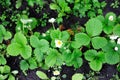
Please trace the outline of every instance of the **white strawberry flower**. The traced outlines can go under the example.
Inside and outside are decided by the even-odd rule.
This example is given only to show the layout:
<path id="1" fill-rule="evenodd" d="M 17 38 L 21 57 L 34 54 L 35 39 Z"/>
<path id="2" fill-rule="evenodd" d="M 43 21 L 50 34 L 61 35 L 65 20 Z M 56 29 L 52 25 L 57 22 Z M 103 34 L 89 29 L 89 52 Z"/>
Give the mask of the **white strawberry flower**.
<path id="1" fill-rule="evenodd" d="M 64 43 L 60 40 L 55 40 L 55 46 L 59 48 L 61 48 L 63 44 Z"/>
<path id="2" fill-rule="evenodd" d="M 119 36 L 115 35 L 110 35 L 110 39 L 113 40 L 117 39 Z"/>
<path id="3" fill-rule="evenodd" d="M 120 44 L 120 38 L 118 38 L 117 43 L 118 44 Z"/>
<path id="4" fill-rule="evenodd" d="M 46 34 L 44 33 L 41 34 L 43 35 L 41 36 L 46 37 Z"/>
<path id="5" fill-rule="evenodd" d="M 56 75 L 60 75 L 60 72 L 58 70 L 54 70 L 56 71 L 53 71 L 53 75 L 58 76 Z"/>
<path id="6" fill-rule="evenodd" d="M 109 20 L 112 21 L 113 21 L 114 17 L 111 15 L 110 17 L 109 15 Z"/>
<path id="7" fill-rule="evenodd" d="M 114 50 L 117 51 L 118 51 L 118 47 L 115 47 Z"/>
<path id="8" fill-rule="evenodd" d="M 56 19 L 52 18 L 48 20 L 48 22 L 53 23 L 56 21 L 54 20 Z"/>

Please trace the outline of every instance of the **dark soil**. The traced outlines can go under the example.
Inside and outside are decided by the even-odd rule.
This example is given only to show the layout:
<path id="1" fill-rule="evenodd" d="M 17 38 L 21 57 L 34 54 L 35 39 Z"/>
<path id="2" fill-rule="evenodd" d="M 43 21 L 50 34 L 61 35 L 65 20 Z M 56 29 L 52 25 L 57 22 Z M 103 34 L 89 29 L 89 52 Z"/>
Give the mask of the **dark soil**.
<path id="1" fill-rule="evenodd" d="M 36 74 L 36 70 L 41 70 L 40 68 L 33 70 L 28 70 L 27 73 L 28 75 L 26 76 L 23 74 L 19 67 L 19 65 L 20 59 L 17 57 L 11 57 L 7 59 L 8 63 L 12 69 L 13 70 L 19 70 L 19 74 L 17 76 L 18 80 L 41 80 L 36 76 L 35 72 Z M 79 72 L 84 74 L 88 74 L 90 72 L 90 68 L 89 67 L 88 62 L 84 61 L 84 62 L 81 68 L 74 70 L 74 68 L 73 67 L 69 67 L 63 66 L 62 67 L 61 75 L 62 76 L 62 74 L 66 74 L 68 76 L 66 77 L 68 78 L 64 79 L 61 77 L 61 78 L 61 80 L 67 80 L 71 80 L 71 76 L 75 73 L 79 73 Z M 112 65 L 104 64 L 102 70 L 101 69 L 100 73 L 96 73 L 95 76 L 99 77 L 99 80 L 111 80 L 109 79 L 113 77 L 113 75 L 118 74 L 120 74 L 116 69 L 116 65 Z M 76 23 L 78 20 L 80 25 L 84 25 L 88 19 L 89 18 L 82 18 L 82 19 L 74 17 L 75 16 L 71 16 L 68 20 L 64 20 L 64 21 L 63 25 L 67 28 L 66 29 L 70 28 L 70 25 L 72 25 Z M 104 15 L 108 12 L 115 12 L 118 16 L 120 13 L 120 6 L 118 9 L 114 9 L 111 7 L 110 6 L 111 2 L 115 0 L 104 0 L 106 1 L 108 5 L 107 6 L 103 11 Z M 45 8 L 47 10 L 43 10 L 42 13 L 46 12 L 50 14 L 48 15 L 51 17 L 57 17 L 57 16 L 56 12 L 52 11 L 49 9 L 49 5 L 46 5 Z M 47 26 L 45 27 L 39 27 L 35 29 L 34 30 L 34 31 L 43 32 L 44 32 L 49 29 L 52 25 L 48 23 L 47 22 Z M 43 15 L 40 14 L 37 14 L 35 11 L 35 9 L 36 7 L 32 8 L 30 8 L 30 16 L 32 17 L 39 18 Z M 52 72 L 50 72 L 42 70 L 43 71 L 50 77 L 52 76 Z M 23 3 L 24 5 L 18 10 L 23 10 L 26 6 L 28 4 L 24 3 Z M 49 3 L 52 0 L 48 0 Z M 12 0 L 11 0 L 11 1 L 15 2 Z M 0 13 L 1 15 L 1 10 Z M 56 26 L 58 26 L 57 24 Z M 120 75 L 119 76 L 120 78 Z"/>

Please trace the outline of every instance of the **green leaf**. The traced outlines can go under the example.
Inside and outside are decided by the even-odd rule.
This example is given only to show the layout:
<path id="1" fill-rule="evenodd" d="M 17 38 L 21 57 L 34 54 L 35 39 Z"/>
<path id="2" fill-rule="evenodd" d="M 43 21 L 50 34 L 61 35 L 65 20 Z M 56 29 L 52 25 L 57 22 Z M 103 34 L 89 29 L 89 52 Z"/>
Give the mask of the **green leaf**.
<path id="1" fill-rule="evenodd" d="M 70 36 L 68 32 L 66 31 L 62 31 L 61 35 L 61 39 L 65 41 L 67 41 L 68 40 Z"/>
<path id="2" fill-rule="evenodd" d="M 115 26 L 113 30 L 113 34 L 116 35 L 120 36 L 120 24 L 119 24 Z"/>
<path id="3" fill-rule="evenodd" d="M 43 39 L 41 39 L 40 42 L 39 48 L 41 52 L 45 52 L 49 50 L 49 42 L 47 40 Z"/>
<path id="4" fill-rule="evenodd" d="M 7 40 L 11 38 L 12 36 L 12 34 L 11 33 L 7 31 L 4 37 L 5 40 Z"/>
<path id="5" fill-rule="evenodd" d="M 84 77 L 83 74 L 77 73 L 72 76 L 72 80 L 83 80 Z"/>
<path id="6" fill-rule="evenodd" d="M 98 60 L 94 60 L 90 62 L 90 68 L 95 71 L 100 71 L 102 67 L 102 62 Z"/>
<path id="7" fill-rule="evenodd" d="M 9 76 L 8 80 L 15 80 L 15 77 L 13 75 L 9 75 Z"/>
<path id="8" fill-rule="evenodd" d="M 31 57 L 32 49 L 30 46 L 27 45 L 21 48 L 21 54 L 20 52 L 21 56 L 25 59 L 29 59 L 27 58 Z"/>
<path id="9" fill-rule="evenodd" d="M 24 60 L 23 59 L 20 63 L 20 69 L 24 71 L 28 70 L 29 66 L 29 64 Z"/>
<path id="10" fill-rule="evenodd" d="M 20 54 L 22 51 L 21 50 L 22 46 L 20 44 L 16 43 L 14 43 L 10 44 L 7 48 L 7 53 L 12 56 L 16 56 Z"/>
<path id="11" fill-rule="evenodd" d="M 49 79 L 45 73 L 41 71 L 37 71 L 36 74 L 40 79 L 45 80 Z"/>
<path id="12" fill-rule="evenodd" d="M 85 59 L 89 61 L 90 61 L 94 60 L 95 56 L 96 58 L 97 52 L 96 50 L 89 50 L 85 52 Z"/>
<path id="13" fill-rule="evenodd" d="M 72 41 L 71 44 L 72 47 L 75 48 L 80 48 L 81 44 L 78 44 L 80 43 L 76 41 Z"/>
<path id="14" fill-rule="evenodd" d="M 107 63 L 110 64 L 115 64 L 119 62 L 120 58 L 119 57 L 119 53 L 113 51 L 111 52 L 112 51 L 105 53 L 105 58 Z"/>
<path id="15" fill-rule="evenodd" d="M 113 26 L 108 26 L 104 25 L 103 30 L 106 34 L 108 34 L 112 33 L 113 29 Z"/>
<path id="16" fill-rule="evenodd" d="M 16 3 L 16 5 L 15 5 L 17 9 L 21 7 L 22 1 L 21 0 L 17 0 Z"/>
<path id="17" fill-rule="evenodd" d="M 58 5 L 54 3 L 51 3 L 50 5 L 50 9 L 54 10 L 58 9 Z"/>
<path id="18" fill-rule="evenodd" d="M 4 35 L 5 33 L 6 35 L 6 31 L 3 25 L 0 25 L 0 34 Z"/>
<path id="19" fill-rule="evenodd" d="M 55 30 L 51 31 L 50 35 L 52 39 L 60 39 L 61 37 L 61 32 L 58 30 Z"/>
<path id="20" fill-rule="evenodd" d="M 101 34 L 103 26 L 101 20 L 100 22 L 97 18 L 93 18 L 91 19 L 85 24 L 87 33 L 88 33 L 88 35 L 92 36 L 96 36 Z"/>
<path id="21" fill-rule="evenodd" d="M 30 44 L 33 46 L 31 47 L 38 48 L 40 43 L 38 37 L 33 35 L 30 37 Z"/>
<path id="22" fill-rule="evenodd" d="M 99 49 L 103 47 L 107 44 L 107 40 L 103 37 L 96 37 L 92 38 L 92 45 L 94 48 L 95 49 Z"/>
<path id="23" fill-rule="evenodd" d="M 79 44 L 84 45 L 88 45 L 90 42 L 90 38 L 87 34 L 83 33 L 77 33 L 75 36 L 75 41 L 79 42 Z"/>
<path id="24" fill-rule="evenodd" d="M 55 62 L 56 64 L 57 58 L 61 57 L 60 56 L 60 52 L 59 54 L 58 51 L 54 49 L 51 49 L 48 56 L 45 58 L 45 62 L 47 66 L 48 64 L 48 67 L 50 67 L 54 66 Z"/>
<path id="25" fill-rule="evenodd" d="M 82 58 L 74 58 L 71 62 L 75 68 L 78 68 L 82 66 L 83 62 Z"/>
<path id="26" fill-rule="evenodd" d="M 11 70 L 9 66 L 7 65 L 3 65 L 5 66 L 0 66 L 0 73 L 3 73 L 1 74 L 6 73 L 10 73 L 10 69 Z"/>
<path id="27" fill-rule="evenodd" d="M 22 45 L 26 45 L 27 44 L 27 40 L 25 36 L 20 32 L 19 32 L 15 34 L 14 38 L 15 42 L 16 42 Z"/>
<path id="28" fill-rule="evenodd" d="M 31 59 L 28 59 L 29 64 L 29 68 L 32 69 L 33 69 L 37 68 L 37 64 L 34 58 L 29 58 Z"/>
<path id="29" fill-rule="evenodd" d="M 40 62 L 43 60 L 43 53 L 38 49 L 40 48 L 36 48 L 34 51 L 34 55 L 35 55 L 37 61 Z"/>
<path id="30" fill-rule="evenodd" d="M 6 58 L 5 60 L 4 56 L 1 55 L 0 58 L 0 65 L 5 65 L 6 63 Z"/>

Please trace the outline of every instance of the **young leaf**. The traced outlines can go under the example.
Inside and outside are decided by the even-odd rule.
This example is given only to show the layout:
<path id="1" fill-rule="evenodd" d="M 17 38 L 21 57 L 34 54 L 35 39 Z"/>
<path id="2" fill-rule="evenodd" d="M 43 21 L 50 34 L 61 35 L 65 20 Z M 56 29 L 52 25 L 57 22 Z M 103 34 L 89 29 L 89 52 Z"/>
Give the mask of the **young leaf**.
<path id="1" fill-rule="evenodd" d="M 84 45 L 88 45 L 90 42 L 90 38 L 87 34 L 83 33 L 77 33 L 75 36 L 75 41 L 79 42 L 79 44 Z"/>
<path id="2" fill-rule="evenodd" d="M 94 48 L 95 49 L 99 49 L 103 47 L 107 44 L 107 40 L 103 37 L 96 37 L 92 38 L 92 45 Z"/>
<path id="3" fill-rule="evenodd" d="M 50 9 L 54 10 L 58 9 L 58 5 L 54 3 L 51 3 L 50 5 Z"/>
<path id="4" fill-rule="evenodd" d="M 29 67 L 30 69 L 34 69 L 37 68 L 37 64 L 34 58 L 30 58 L 28 61 L 29 63 Z"/>
<path id="5" fill-rule="evenodd" d="M 59 58 L 61 56 L 59 52 L 58 51 L 54 49 L 50 49 L 50 53 L 49 54 L 45 59 L 46 66 L 47 64 L 49 68 L 50 67 L 52 67 L 56 62 L 58 57 Z"/>
<path id="6" fill-rule="evenodd" d="M 45 73 L 41 71 L 37 71 L 36 74 L 40 79 L 45 80 L 49 79 Z"/>
<path id="7" fill-rule="evenodd" d="M 20 69 L 24 71 L 28 70 L 29 66 L 29 64 L 24 60 L 23 59 L 20 63 Z"/>
<path id="8" fill-rule="evenodd" d="M 12 56 L 16 56 L 20 54 L 21 52 L 21 45 L 17 43 L 14 43 L 10 44 L 7 48 L 7 53 Z"/>
<path id="9" fill-rule="evenodd" d="M 89 63 L 90 64 L 90 68 L 95 71 L 100 71 L 102 67 L 102 62 L 98 60 L 94 60 Z"/>
<path id="10" fill-rule="evenodd" d="M 85 52 L 85 59 L 89 61 L 95 60 L 94 59 L 97 54 L 97 51 L 95 50 L 89 50 Z"/>
<path id="11" fill-rule="evenodd" d="M 6 63 L 6 58 L 5 60 L 4 56 L 1 55 L 0 58 L 0 65 L 5 65 Z"/>
<path id="12" fill-rule="evenodd" d="M 15 77 L 13 75 L 9 75 L 8 80 L 15 80 Z"/>
<path id="13" fill-rule="evenodd" d="M 77 73 L 72 76 L 72 80 L 83 80 L 84 77 L 83 74 Z"/>
<path id="14" fill-rule="evenodd" d="M 23 52 L 20 53 L 21 55 L 24 59 L 29 59 L 27 58 L 31 57 L 32 48 L 28 45 L 27 45 L 21 48 L 21 50 Z"/>
<path id="15" fill-rule="evenodd" d="M 93 18 L 91 19 L 85 24 L 87 33 L 88 33 L 88 35 L 92 36 L 96 36 L 101 34 L 103 26 L 101 20 L 100 22 L 97 18 Z"/>
<path id="16" fill-rule="evenodd" d="M 62 31 L 61 35 L 61 39 L 65 41 L 67 41 L 68 40 L 70 36 L 68 32 L 66 31 Z"/>
<path id="17" fill-rule="evenodd" d="M 113 29 L 113 34 L 116 35 L 120 36 L 120 24 L 116 25 Z"/>
<path id="18" fill-rule="evenodd" d="M 105 59 L 108 64 L 115 64 L 119 62 L 120 58 L 119 57 L 119 53 L 113 51 L 111 52 L 112 51 L 105 53 Z"/>
<path id="19" fill-rule="evenodd" d="M 19 32 L 15 34 L 14 38 L 15 42 L 16 42 L 22 45 L 26 45 L 27 44 L 27 40 L 25 36 L 20 32 Z"/>
<path id="20" fill-rule="evenodd" d="M 58 30 L 55 30 L 51 31 L 50 35 L 52 39 L 60 39 L 61 37 L 61 32 Z"/>

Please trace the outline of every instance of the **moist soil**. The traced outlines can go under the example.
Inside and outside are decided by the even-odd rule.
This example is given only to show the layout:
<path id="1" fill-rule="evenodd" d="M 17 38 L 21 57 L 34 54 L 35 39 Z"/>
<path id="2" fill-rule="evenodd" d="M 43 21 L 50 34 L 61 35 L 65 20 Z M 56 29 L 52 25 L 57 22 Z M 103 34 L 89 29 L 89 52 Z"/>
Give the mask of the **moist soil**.
<path id="1" fill-rule="evenodd" d="M 39 68 L 34 70 L 28 70 L 27 72 L 27 76 L 25 76 L 23 72 L 20 69 L 19 65 L 20 61 L 19 57 L 9 57 L 11 58 L 7 58 L 7 62 L 9 63 L 7 63 L 11 68 L 13 70 L 18 70 L 19 72 L 17 76 L 15 76 L 19 79 L 17 80 L 40 80 L 35 73 L 36 73 L 37 70 L 41 70 L 47 74 L 49 78 L 50 77 L 53 75 L 51 70 L 49 73 L 47 70 L 43 70 Z M 61 77 L 61 80 L 71 80 L 71 76 L 75 73 L 77 73 L 90 74 L 88 73 L 92 70 L 89 67 L 88 63 L 85 59 L 81 68 L 77 69 L 75 71 L 73 67 L 68 67 L 64 65 L 62 66 L 62 70 L 60 75 L 66 74 L 68 76 L 65 79 Z M 113 75 L 118 74 L 120 78 L 120 73 L 117 71 L 116 66 L 117 65 L 112 65 L 104 64 L 101 71 L 99 73 L 95 73 L 94 77 L 96 77 L 100 78 L 95 80 L 111 80 L 109 79 L 113 77 Z M 35 10 L 35 8 L 38 6 L 30 7 L 29 6 L 30 17 L 33 17 L 38 18 L 42 17 L 42 14 L 45 13 L 49 13 L 49 15 L 47 15 L 51 18 L 52 17 L 57 17 L 57 13 L 55 11 L 51 11 L 49 8 L 49 5 L 45 5 L 44 9 L 42 10 L 41 14 L 36 13 Z M 83 26 L 86 22 L 89 19 L 87 18 L 83 18 L 81 19 L 74 16 L 71 16 L 68 20 L 64 19 L 63 24 L 67 30 L 68 29 L 69 29 L 71 24 L 72 25 L 75 24 L 78 20 L 79 22 L 79 24 Z M 109 5 L 115 0 L 104 0 L 107 2 L 107 6 L 104 8 L 103 13 L 104 15 L 109 12 L 113 12 L 117 14 L 118 15 L 120 15 L 120 7 L 116 9 L 114 9 Z M 46 27 L 38 27 L 33 31 L 37 31 L 41 33 L 47 31 L 51 26 L 51 24 L 49 23 L 47 23 Z M 17 10 L 21 11 L 24 10 L 26 6 L 28 6 L 26 2 L 24 1 L 22 6 Z M 13 0 L 10 1 L 14 4 L 15 4 L 15 1 Z M 47 0 L 49 4 L 51 1 L 51 0 Z M 56 23 L 55 26 L 58 26 Z M 0 13 L 1 15 L 1 11 L 0 9 Z M 14 30 L 15 30 L 16 29 L 11 29 Z M 13 24 L 15 25 L 14 22 Z M 99 0 L 101 1 L 103 0 Z M 3 8 L 2 10 L 4 10 Z M 14 32 L 16 31 L 12 31 Z"/>

